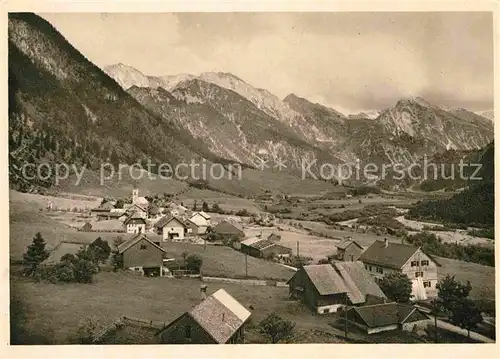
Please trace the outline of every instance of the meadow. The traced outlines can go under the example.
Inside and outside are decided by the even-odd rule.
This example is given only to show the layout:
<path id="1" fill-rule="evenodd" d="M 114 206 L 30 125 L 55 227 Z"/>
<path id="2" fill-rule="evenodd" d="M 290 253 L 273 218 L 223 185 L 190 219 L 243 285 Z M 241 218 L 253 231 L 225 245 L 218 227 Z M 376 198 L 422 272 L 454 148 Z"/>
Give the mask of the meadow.
<path id="1" fill-rule="evenodd" d="M 130 274 L 107 272 L 102 272 L 95 276 L 94 284 L 59 284 L 37 283 L 14 274 L 11 278 L 12 311 L 14 316 L 14 332 L 24 344 L 65 344 L 74 337 L 82 321 L 89 318 L 96 320 L 100 329 L 120 316 L 125 316 L 168 323 L 198 304 L 200 300 L 200 281 L 193 279 L 171 279 L 163 277 L 149 278 Z M 297 329 L 309 331 L 315 328 L 328 332 L 331 328 L 326 317 L 317 317 L 299 302 L 288 300 L 288 288 L 221 283 L 208 283 L 207 295 L 223 288 L 252 312 L 252 323 L 256 323 L 275 310 L 281 317 L 297 322 Z"/>

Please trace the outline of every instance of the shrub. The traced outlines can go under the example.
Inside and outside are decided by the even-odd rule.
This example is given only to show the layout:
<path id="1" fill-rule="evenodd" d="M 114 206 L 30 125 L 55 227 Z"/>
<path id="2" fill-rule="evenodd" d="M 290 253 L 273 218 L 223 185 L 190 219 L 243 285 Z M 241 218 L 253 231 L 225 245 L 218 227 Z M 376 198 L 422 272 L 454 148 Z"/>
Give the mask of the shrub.
<path id="1" fill-rule="evenodd" d="M 258 323 L 257 327 L 257 331 L 261 334 L 265 336 L 270 343 L 274 343 L 283 342 L 290 339 L 294 336 L 295 328 L 295 323 L 284 319 L 280 317 L 277 313 L 273 312 L 260 322 Z"/>
<path id="2" fill-rule="evenodd" d="M 193 271 L 200 272 L 203 262 L 203 259 L 197 254 L 192 254 L 188 256 L 187 256 L 186 260 L 188 269 Z"/>

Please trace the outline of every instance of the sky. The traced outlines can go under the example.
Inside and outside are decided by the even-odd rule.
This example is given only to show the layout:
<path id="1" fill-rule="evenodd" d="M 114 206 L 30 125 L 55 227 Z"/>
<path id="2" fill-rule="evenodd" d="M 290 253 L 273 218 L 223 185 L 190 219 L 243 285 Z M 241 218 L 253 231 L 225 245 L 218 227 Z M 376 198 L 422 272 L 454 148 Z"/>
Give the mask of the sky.
<path id="1" fill-rule="evenodd" d="M 433 104 L 477 110 L 493 109 L 493 22 L 491 12 L 438 12 L 388 13 L 338 12 L 334 13 L 76 13 L 40 14 L 60 31 L 66 39 L 90 60 L 100 67 L 118 63 L 129 65 L 148 75 L 158 76 L 185 73 L 197 74 L 207 71 L 219 71 L 232 73 L 255 87 L 264 88 L 282 98 L 291 93 L 334 108 L 344 113 L 392 107 L 398 100 L 420 96 Z"/>

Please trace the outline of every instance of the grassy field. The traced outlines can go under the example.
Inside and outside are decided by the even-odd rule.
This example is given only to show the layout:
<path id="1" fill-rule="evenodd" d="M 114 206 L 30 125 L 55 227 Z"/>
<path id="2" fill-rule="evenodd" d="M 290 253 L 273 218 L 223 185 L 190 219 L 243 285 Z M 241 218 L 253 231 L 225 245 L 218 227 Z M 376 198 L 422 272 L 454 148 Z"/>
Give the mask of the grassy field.
<path id="1" fill-rule="evenodd" d="M 70 227 L 49 217 L 43 212 L 38 211 L 25 203 L 10 202 L 10 220 L 9 224 L 10 240 L 10 256 L 11 260 L 17 260 L 22 259 L 23 254 L 37 232 L 41 233 L 47 244 L 48 249 L 55 247 L 59 242 L 63 241 L 81 242 L 90 243 L 98 237 L 107 240 L 110 244 L 120 234 L 116 233 L 102 233 L 78 232 Z"/>
<path id="2" fill-rule="evenodd" d="M 442 266 L 438 268 L 438 279 L 444 278 L 447 274 L 451 275 L 455 275 L 456 279 L 463 282 L 470 281 L 472 288 L 470 295 L 473 299 L 495 299 L 495 268 L 467 262 L 445 258 L 437 257 L 436 258 Z"/>
<path id="3" fill-rule="evenodd" d="M 187 186 L 186 182 L 173 179 L 163 179 L 153 174 L 150 179 L 147 174 L 141 175 L 137 169 L 124 168 L 119 175 L 117 170 L 112 178 L 107 179 L 104 175 L 102 182 L 100 171 L 86 171 L 79 184 L 75 175 L 71 176 L 67 179 L 62 181 L 58 188 L 67 192 L 97 196 L 111 196 L 120 197 L 130 194 L 135 183 L 144 195 L 160 193 L 177 193 Z M 342 192 L 346 190 L 341 187 L 336 187 L 330 182 L 305 179 L 285 173 L 244 169 L 241 178 L 234 177 L 231 180 L 227 178 L 219 179 L 207 179 L 211 188 L 218 192 L 222 192 L 238 196 L 251 197 L 258 196 L 266 190 L 279 193 L 309 195 L 320 195 L 327 192 L 338 191 Z"/>
<path id="4" fill-rule="evenodd" d="M 11 277 L 11 297 L 16 328 L 15 332 L 24 344 L 58 344 L 67 343 L 69 338 L 74 336 L 82 320 L 92 317 L 98 320 L 98 327 L 107 325 L 116 317 L 125 315 L 132 317 L 168 323 L 200 302 L 200 281 L 192 279 L 147 278 L 129 274 L 106 272 L 100 272 L 92 284 L 59 284 L 37 283 L 15 275 Z M 222 287 L 247 308 L 252 307 L 252 322 L 256 323 L 272 312 L 277 311 L 283 317 L 297 323 L 297 330 L 318 330 L 329 331 L 328 318 L 314 315 L 300 303 L 288 300 L 288 288 L 216 283 L 209 283 L 207 291 L 209 295 Z"/>
<path id="5" fill-rule="evenodd" d="M 263 228 L 255 226 L 251 227 L 244 227 L 245 234 L 249 237 L 258 235 L 262 233 L 262 237 L 266 237 L 273 233 L 280 235 L 281 237 L 279 244 L 292 249 L 292 254 L 297 255 L 297 242 L 298 244 L 299 255 L 306 256 L 313 258 L 313 264 L 317 263 L 320 259 L 324 258 L 328 255 L 336 253 L 336 249 L 335 245 L 339 243 L 339 241 L 322 237 L 308 235 L 305 231 L 301 231 L 297 229 L 291 230 L 285 230 L 277 231 L 276 228 Z"/>
<path id="6" fill-rule="evenodd" d="M 114 239 L 120 236 L 125 239 L 133 235 L 122 233 L 103 233 L 79 232 L 68 226 L 51 218 L 47 213 L 34 210 L 24 202 L 19 203 L 13 202 L 10 209 L 10 252 L 11 260 L 19 260 L 37 232 L 41 233 L 47 243 L 47 248 L 52 249 L 61 241 L 92 243 L 98 236 L 112 244 Z M 246 272 L 245 261 L 245 256 L 239 252 L 227 247 L 209 245 L 205 246 L 197 244 L 185 243 L 162 243 L 165 249 L 169 255 L 179 257 L 184 252 L 199 253 L 204 261 L 202 270 L 205 275 L 231 277 L 235 278 L 244 277 Z M 248 276 L 263 279 L 288 280 L 293 273 L 291 270 L 277 264 L 250 257 L 247 260 Z M 160 235 L 148 235 L 153 239 L 161 241 Z"/>
<path id="7" fill-rule="evenodd" d="M 72 208 L 85 209 L 90 209 L 98 207 L 100 205 L 102 198 L 98 197 L 88 197 L 89 200 L 70 199 L 61 197 L 49 196 L 27 193 L 23 193 L 12 190 L 9 191 L 9 203 L 25 203 L 27 208 L 35 209 L 46 208 L 50 200 L 55 208 L 74 209 Z"/>

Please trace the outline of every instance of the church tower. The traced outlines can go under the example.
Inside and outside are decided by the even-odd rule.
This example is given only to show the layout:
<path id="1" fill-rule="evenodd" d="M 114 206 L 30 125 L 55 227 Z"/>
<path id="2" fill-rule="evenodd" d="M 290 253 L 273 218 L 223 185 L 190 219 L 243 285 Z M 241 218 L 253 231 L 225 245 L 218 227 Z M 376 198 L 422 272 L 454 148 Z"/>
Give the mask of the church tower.
<path id="1" fill-rule="evenodd" d="M 135 204 L 136 204 L 139 196 L 139 190 L 136 188 L 134 188 L 132 192 L 132 203 Z"/>

